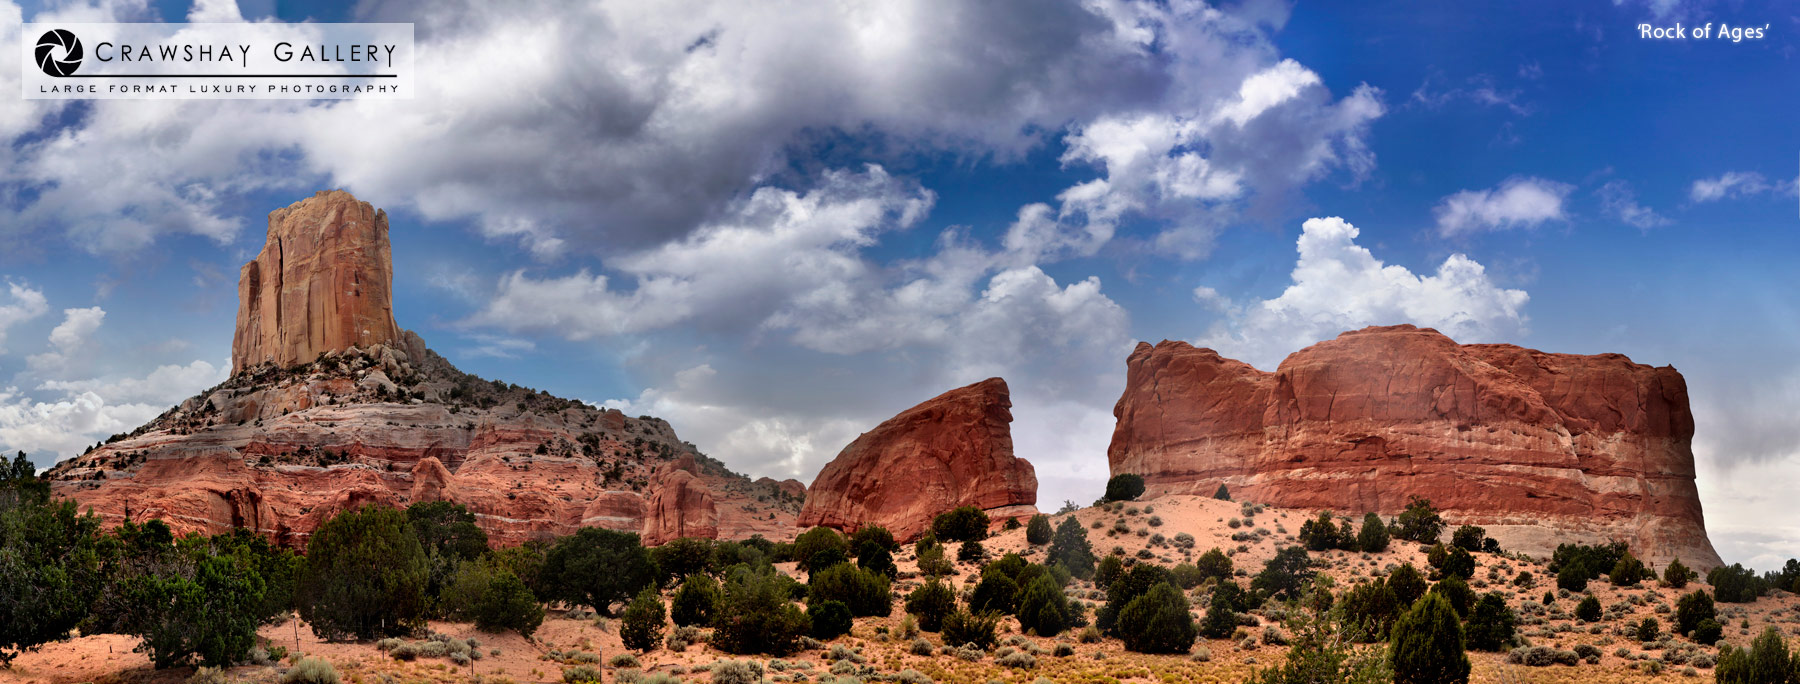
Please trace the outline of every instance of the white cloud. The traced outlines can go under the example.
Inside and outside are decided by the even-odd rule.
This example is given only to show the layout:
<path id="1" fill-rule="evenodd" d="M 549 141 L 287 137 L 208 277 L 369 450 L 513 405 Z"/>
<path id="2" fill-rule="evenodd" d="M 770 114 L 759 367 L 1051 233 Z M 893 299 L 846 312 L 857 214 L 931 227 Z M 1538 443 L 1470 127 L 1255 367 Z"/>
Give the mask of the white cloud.
<path id="1" fill-rule="evenodd" d="M 143 378 L 131 377 L 113 379 L 51 380 L 39 385 L 38 389 L 61 392 L 71 396 L 91 394 L 106 402 L 114 404 L 144 403 L 167 407 L 191 397 L 199 391 L 222 382 L 229 376 L 228 365 L 197 360 L 185 365 L 160 365 Z"/>
<path id="2" fill-rule="evenodd" d="M 145 376 L 46 382 L 38 388 L 60 394 L 40 400 L 13 386 L 0 391 L 0 452 L 22 450 L 34 456 L 34 461 L 42 464 L 73 457 L 113 434 L 131 431 L 159 415 L 176 403 L 226 379 L 228 365 L 196 361 L 187 365 L 162 365 Z"/>
<path id="3" fill-rule="evenodd" d="M 1478 231 L 1536 227 L 1547 221 L 1566 220 L 1564 201 L 1574 186 L 1534 177 L 1512 177 L 1493 189 L 1481 190 L 1464 190 L 1443 198 L 1434 210 L 1440 235 L 1451 237 L 1467 235 Z"/>
<path id="4" fill-rule="evenodd" d="M 1670 220 L 1651 209 L 1639 204 L 1629 183 L 1623 180 L 1611 180 L 1595 191 L 1601 202 L 1603 211 L 1622 222 L 1643 230 L 1669 224 Z"/>
<path id="5" fill-rule="evenodd" d="M 71 372 L 81 372 L 86 369 L 73 367 L 80 361 L 84 360 L 90 339 L 100 327 L 106 312 L 99 307 L 71 308 L 64 310 L 64 321 L 52 329 L 48 339 L 54 349 L 42 353 L 29 356 L 27 361 L 30 372 L 44 376 L 63 374 Z"/>
<path id="6" fill-rule="evenodd" d="M 1732 171 L 1715 178 L 1705 178 L 1694 181 L 1690 189 L 1690 200 L 1696 203 L 1704 203 L 1729 198 L 1742 198 L 1768 193 L 1794 195 L 1800 187 L 1800 179 L 1784 182 L 1771 182 L 1760 173 Z"/>
<path id="7" fill-rule="evenodd" d="M 1355 243 L 1359 230 L 1339 217 L 1306 220 L 1297 243 L 1299 257 L 1292 274 L 1292 283 L 1276 298 L 1245 303 L 1211 328 L 1197 343 L 1271 371 L 1287 354 L 1344 331 L 1374 325 L 1409 323 L 1435 328 L 1461 343 L 1515 341 L 1527 331 L 1523 308 L 1529 298 L 1525 291 L 1501 288 L 1489 278 L 1482 265 L 1458 253 L 1449 257 L 1430 275 L 1417 275 L 1403 266 L 1386 264 Z"/>
<path id="8" fill-rule="evenodd" d="M 47 300 L 41 291 L 19 283 L 8 281 L 8 298 L 0 307 L 0 354 L 4 354 L 8 328 L 39 317 L 48 311 Z"/>
<path id="9" fill-rule="evenodd" d="M 1643 4 L 1653 16 L 1659 19 L 1664 19 L 1674 15 L 1681 6 L 1683 0 L 1613 0 L 1614 6 L 1623 6 L 1627 4 Z"/>

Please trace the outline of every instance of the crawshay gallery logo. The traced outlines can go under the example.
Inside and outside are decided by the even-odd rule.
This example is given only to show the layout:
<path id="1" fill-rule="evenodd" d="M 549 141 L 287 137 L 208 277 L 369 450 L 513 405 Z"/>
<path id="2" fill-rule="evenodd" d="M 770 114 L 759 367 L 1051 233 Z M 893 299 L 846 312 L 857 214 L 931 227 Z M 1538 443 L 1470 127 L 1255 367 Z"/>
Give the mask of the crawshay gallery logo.
<path id="1" fill-rule="evenodd" d="M 38 39 L 35 49 L 36 64 L 48 75 L 56 77 L 64 77 L 73 74 L 83 62 L 83 48 L 79 39 L 70 31 L 58 28 L 46 32 Z"/>

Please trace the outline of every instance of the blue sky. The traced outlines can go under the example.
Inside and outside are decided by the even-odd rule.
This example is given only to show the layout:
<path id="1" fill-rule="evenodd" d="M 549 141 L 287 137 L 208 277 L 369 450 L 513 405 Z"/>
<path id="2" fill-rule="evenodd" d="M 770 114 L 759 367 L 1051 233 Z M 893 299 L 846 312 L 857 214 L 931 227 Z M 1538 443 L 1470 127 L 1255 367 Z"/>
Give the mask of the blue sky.
<path id="1" fill-rule="evenodd" d="M 1673 0 L 1516 3 L 1047 3 L 1025 16 L 991 3 L 708 5 L 674 14 L 661 3 L 562 4 L 118 2 L 74 5 L 0 0 L 0 21 L 144 20 L 412 21 L 419 29 L 421 94 L 408 102 L 9 102 L 0 115 L 0 445 L 48 465 L 221 379 L 228 365 L 238 268 L 261 248 L 266 213 L 327 187 L 343 187 L 391 214 L 398 321 L 468 371 L 670 419 L 684 438 L 749 474 L 808 479 L 847 441 L 890 414 L 952 387 L 1000 374 L 1013 385 L 1018 451 L 1039 466 L 1041 505 L 1099 494 L 1124 355 L 1136 340 L 1187 339 L 1269 368 L 1298 347 L 1361 325 L 1411 322 L 1438 327 L 1465 342 L 1505 341 L 1562 353 L 1618 352 L 1686 374 L 1698 422 L 1695 450 L 1710 530 L 1725 559 L 1767 567 L 1800 551 L 1781 485 L 1800 475 L 1800 304 L 1792 262 L 1800 250 L 1800 129 L 1793 125 L 1798 17 L 1786 4 Z M 1761 40 L 1643 40 L 1635 27 L 1646 24 L 1770 26 Z M 19 30 L 0 27 L 0 55 L 18 55 Z M 0 93 L 16 93 L 17 64 L 0 64 Z"/>

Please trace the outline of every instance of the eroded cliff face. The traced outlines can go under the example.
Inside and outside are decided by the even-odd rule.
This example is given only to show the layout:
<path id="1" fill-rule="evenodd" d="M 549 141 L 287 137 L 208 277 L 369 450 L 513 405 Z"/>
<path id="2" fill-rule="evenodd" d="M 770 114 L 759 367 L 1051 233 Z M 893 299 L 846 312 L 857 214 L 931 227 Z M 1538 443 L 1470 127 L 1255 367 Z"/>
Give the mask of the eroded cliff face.
<path id="1" fill-rule="evenodd" d="M 285 544 L 302 547 L 314 528 L 336 512 L 368 502 L 402 506 L 444 499 L 466 505 L 498 546 L 568 534 L 585 525 L 645 533 L 654 544 L 682 535 L 742 538 L 757 534 L 778 540 L 791 537 L 803 490 L 796 483 L 752 482 L 683 442 L 665 421 L 621 413 L 462 373 L 394 322 L 391 301 L 391 266 L 386 215 L 346 193 L 327 191 L 270 214 L 269 239 L 259 258 L 243 267 L 232 379 L 178 405 L 150 423 L 51 469 L 54 491 L 99 514 L 109 524 L 160 516 L 178 532 L 216 533 L 240 526 L 258 530 Z"/>
<path id="2" fill-rule="evenodd" d="M 1543 555 L 1562 542 L 1627 541 L 1642 559 L 1660 565 L 1675 558 L 1704 569 L 1720 562 L 1706 535 L 1695 482 L 1691 441 L 1694 429 L 1684 380 L 1674 368 L 1642 366 L 1617 353 L 1588 356 L 1548 353 L 1507 345 L 1460 345 L 1435 331 L 1405 325 L 1354 330 L 1294 353 L 1271 374 L 1178 341 L 1139 345 L 1128 360 L 1127 388 L 1115 408 L 1117 423 L 1108 454 L 1112 473 L 1143 474 L 1150 496 L 1163 493 L 1211 494 L 1224 483 L 1237 498 L 1285 507 L 1396 515 L 1414 494 L 1430 499 L 1453 522 L 1483 525 L 1509 549 Z"/>
<path id="3" fill-rule="evenodd" d="M 866 525 L 881 525 L 903 541 L 922 535 L 935 515 L 963 505 L 985 509 L 995 523 L 1011 518 L 1027 518 L 1035 513 L 1037 482 L 1032 464 L 1012 454 L 1010 394 L 1003 379 L 992 378 L 942 394 L 897 415 L 857 438 L 822 470 L 809 488 L 798 523 L 802 528 L 821 525 L 850 531 Z"/>

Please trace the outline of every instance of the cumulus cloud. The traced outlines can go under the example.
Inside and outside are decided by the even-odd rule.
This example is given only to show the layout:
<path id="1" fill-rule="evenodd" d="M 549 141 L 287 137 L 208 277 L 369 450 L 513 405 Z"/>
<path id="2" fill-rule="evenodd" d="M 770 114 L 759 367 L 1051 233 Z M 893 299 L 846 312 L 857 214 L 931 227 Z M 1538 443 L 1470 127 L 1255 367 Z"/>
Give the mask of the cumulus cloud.
<path id="1" fill-rule="evenodd" d="M 1784 182 L 1771 182 L 1760 173 L 1731 171 L 1714 178 L 1703 178 L 1694 181 L 1690 189 L 1690 200 L 1696 203 L 1705 203 L 1730 198 L 1743 198 L 1768 193 L 1793 195 L 1800 184 L 1800 180 Z"/>
<path id="2" fill-rule="evenodd" d="M 1595 194 L 1599 199 L 1604 212 L 1622 222 L 1643 230 L 1669 224 L 1670 220 L 1651 209 L 1638 203 L 1634 192 L 1628 182 L 1623 180 L 1612 180 L 1600 187 Z"/>
<path id="3" fill-rule="evenodd" d="M 1233 309 L 1196 342 L 1269 371 L 1287 354 L 1346 330 L 1368 326 L 1409 323 L 1435 328 L 1460 342 L 1515 341 L 1526 332 L 1527 319 L 1523 310 L 1529 298 L 1525 291 L 1499 287 L 1487 274 L 1483 266 L 1461 254 L 1450 255 L 1431 275 L 1415 274 L 1403 266 L 1386 264 L 1355 242 L 1359 230 L 1339 217 L 1306 220 L 1297 243 L 1299 256 L 1288 287 L 1276 298 L 1250 302 Z"/>
<path id="4" fill-rule="evenodd" d="M 41 291 L 17 282 L 8 282 L 8 298 L 0 302 L 0 353 L 4 355 L 7 331 L 12 326 L 37 318 L 48 311 L 47 300 Z"/>
<path id="5" fill-rule="evenodd" d="M 1443 198 L 1434 210 L 1439 232 L 1443 237 L 1458 237 L 1485 230 L 1498 230 L 1535 227 L 1549 221 L 1566 220 L 1564 202 L 1574 186 L 1534 177 L 1513 177 L 1495 188 L 1483 190 L 1464 190 Z"/>
<path id="6" fill-rule="evenodd" d="M 31 372 L 42 375 L 47 375 L 70 372 L 72 363 L 78 360 L 94 334 L 100 328 L 106 312 L 99 307 L 64 309 L 64 321 L 54 328 L 49 336 L 52 350 L 29 356 L 26 362 Z"/>
<path id="7" fill-rule="evenodd" d="M 226 379 L 229 364 L 195 361 L 187 365 L 162 365 L 146 375 L 47 382 L 38 387 L 50 395 L 39 399 L 15 386 L 0 391 L 0 453 L 23 449 L 38 463 L 49 464 L 81 454 L 86 448 L 114 434 L 130 431 L 159 415 L 175 403 Z"/>

